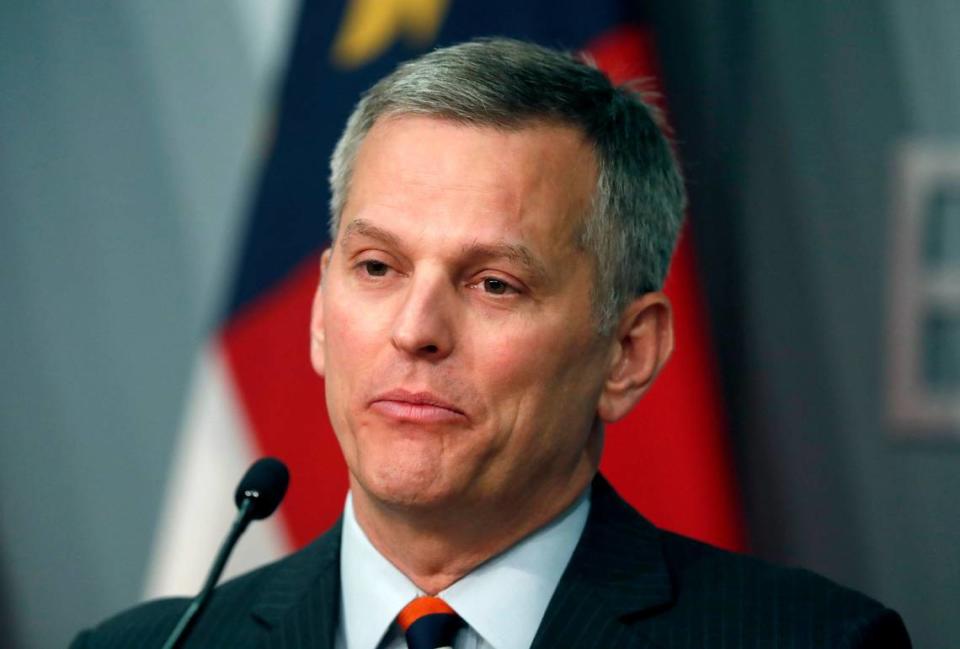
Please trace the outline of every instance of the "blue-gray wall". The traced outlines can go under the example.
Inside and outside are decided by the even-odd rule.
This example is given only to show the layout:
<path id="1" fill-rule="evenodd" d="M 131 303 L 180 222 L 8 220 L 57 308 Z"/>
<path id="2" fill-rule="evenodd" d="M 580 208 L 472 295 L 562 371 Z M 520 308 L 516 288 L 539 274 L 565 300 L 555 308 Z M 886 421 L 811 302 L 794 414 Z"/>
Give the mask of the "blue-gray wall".
<path id="1" fill-rule="evenodd" d="M 42 648 L 63 646 L 73 632 L 138 599 L 169 460 L 197 350 L 215 317 L 264 131 L 269 117 L 273 64 L 285 47 L 283 2 L 266 12 L 254 2 L 58 2 L 25 0 L 0 4 L 0 353 L 4 370 L 0 375 L 0 576 L 13 640 L 3 632 L 4 647 Z"/>
<path id="2" fill-rule="evenodd" d="M 915 342 L 887 335 L 896 310 L 905 308 L 891 293 L 896 245 L 898 173 L 902 142 L 920 139 L 956 146 L 960 129 L 960 5 L 952 2 L 726 2 L 705 1 L 657 4 L 663 58 L 683 156 L 689 171 L 695 232 L 708 287 L 716 337 L 732 406 L 733 433 L 755 551 L 767 558 L 807 566 L 870 594 L 902 612 L 919 648 L 960 648 L 960 441 L 960 419 L 935 429 L 896 422 L 888 395 L 894 346 Z"/>

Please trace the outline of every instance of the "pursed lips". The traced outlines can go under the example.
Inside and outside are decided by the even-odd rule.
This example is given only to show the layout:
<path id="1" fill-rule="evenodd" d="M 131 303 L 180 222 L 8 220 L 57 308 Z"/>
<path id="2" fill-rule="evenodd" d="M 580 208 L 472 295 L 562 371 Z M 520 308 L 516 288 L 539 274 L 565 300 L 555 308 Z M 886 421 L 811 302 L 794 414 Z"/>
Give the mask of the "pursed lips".
<path id="1" fill-rule="evenodd" d="M 370 403 L 370 408 L 380 414 L 396 420 L 414 423 L 440 423 L 463 422 L 468 418 L 463 411 L 448 401 L 431 392 L 425 391 L 414 392 L 402 389 L 394 389 L 376 396 Z"/>

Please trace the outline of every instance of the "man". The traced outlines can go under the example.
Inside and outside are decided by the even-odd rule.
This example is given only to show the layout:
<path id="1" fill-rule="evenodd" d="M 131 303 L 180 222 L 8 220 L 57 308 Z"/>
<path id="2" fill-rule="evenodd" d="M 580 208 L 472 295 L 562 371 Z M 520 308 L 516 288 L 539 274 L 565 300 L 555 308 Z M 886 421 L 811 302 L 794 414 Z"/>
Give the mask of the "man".
<path id="1" fill-rule="evenodd" d="M 311 360 L 325 380 L 328 411 L 350 473 L 350 493 L 341 522 L 304 551 L 222 586 L 187 643 L 196 647 L 496 647 L 909 647 L 900 617 L 875 602 L 804 571 L 776 568 L 658 530 L 625 504 L 598 474 L 604 424 L 622 418 L 645 393 L 672 352 L 670 303 L 660 291 L 681 220 L 685 195 L 676 163 L 651 111 L 630 90 L 612 87 L 602 74 L 569 56 L 509 40 L 483 40 L 439 50 L 403 66 L 373 87 L 355 108 L 331 161 L 331 246 L 325 253 L 311 323 Z M 185 606 L 181 599 L 145 604 L 76 639 L 75 647 L 147 646 L 164 638 Z"/>

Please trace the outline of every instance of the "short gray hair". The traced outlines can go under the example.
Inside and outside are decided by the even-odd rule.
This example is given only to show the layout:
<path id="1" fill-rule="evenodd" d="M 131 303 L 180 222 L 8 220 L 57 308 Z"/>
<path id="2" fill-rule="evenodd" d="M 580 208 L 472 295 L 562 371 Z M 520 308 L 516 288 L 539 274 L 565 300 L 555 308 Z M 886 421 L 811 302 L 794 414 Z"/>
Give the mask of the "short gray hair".
<path id="1" fill-rule="evenodd" d="M 597 158 L 598 178 L 590 215 L 586 217 L 579 242 L 595 260 L 597 293 L 594 301 L 600 332 L 610 333 L 625 305 L 635 297 L 662 287 L 682 221 L 685 199 L 683 181 L 668 140 L 659 126 L 659 115 L 632 86 L 615 87 L 601 72 L 581 58 L 526 42 L 501 38 L 483 38 L 434 51 L 400 66 L 364 94 L 353 111 L 331 157 L 330 185 L 331 195 L 330 236 L 335 241 L 356 157 L 364 138 L 379 117 L 409 114 L 435 116 L 469 124 L 512 130 L 540 121 L 555 122 L 579 128 L 593 145 Z"/>

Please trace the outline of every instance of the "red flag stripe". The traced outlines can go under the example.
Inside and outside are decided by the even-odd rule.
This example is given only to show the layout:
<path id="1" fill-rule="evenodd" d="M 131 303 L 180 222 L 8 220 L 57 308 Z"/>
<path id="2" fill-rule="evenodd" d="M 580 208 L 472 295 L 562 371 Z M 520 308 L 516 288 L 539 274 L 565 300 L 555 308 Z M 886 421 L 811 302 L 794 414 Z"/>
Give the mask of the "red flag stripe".
<path id="1" fill-rule="evenodd" d="M 223 333 L 226 354 L 261 453 L 281 458 L 290 468 L 292 482 L 281 510 L 294 547 L 302 547 L 331 525 L 340 514 L 347 488 L 347 475 L 339 448 L 327 416 L 323 382 L 314 372 L 309 359 L 309 325 L 311 306 L 319 276 L 319 261 L 315 257 L 302 264 L 276 288 L 253 303 L 227 325 Z"/>

